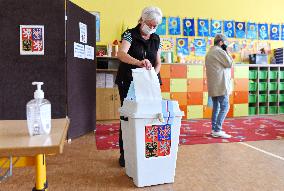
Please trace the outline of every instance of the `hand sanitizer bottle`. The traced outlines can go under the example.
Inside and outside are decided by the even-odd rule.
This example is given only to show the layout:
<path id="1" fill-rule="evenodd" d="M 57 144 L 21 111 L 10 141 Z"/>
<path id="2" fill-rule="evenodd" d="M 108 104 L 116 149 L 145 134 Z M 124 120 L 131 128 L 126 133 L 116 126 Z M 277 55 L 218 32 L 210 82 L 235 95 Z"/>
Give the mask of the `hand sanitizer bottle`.
<path id="1" fill-rule="evenodd" d="M 26 106 L 27 119 L 28 129 L 30 136 L 46 134 L 49 134 L 51 129 L 51 105 L 49 101 L 45 99 L 44 98 L 44 93 L 41 89 L 41 85 L 43 85 L 43 82 L 32 82 L 32 85 L 37 85 L 37 89 L 34 93 L 34 99 L 28 102 Z"/>

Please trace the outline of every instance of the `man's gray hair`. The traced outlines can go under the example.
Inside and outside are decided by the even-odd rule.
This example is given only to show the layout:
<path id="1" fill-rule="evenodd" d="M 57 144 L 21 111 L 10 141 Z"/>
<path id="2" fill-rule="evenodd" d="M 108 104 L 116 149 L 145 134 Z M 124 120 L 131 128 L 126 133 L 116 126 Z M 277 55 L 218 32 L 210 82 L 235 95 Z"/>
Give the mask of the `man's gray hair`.
<path id="1" fill-rule="evenodd" d="M 221 41 L 225 42 L 227 39 L 225 35 L 221 34 L 216 34 L 215 38 L 214 39 L 214 44 L 215 46 L 219 44 L 220 40 Z"/>
<path id="2" fill-rule="evenodd" d="M 142 12 L 139 22 L 146 21 L 150 21 L 154 20 L 157 24 L 160 24 L 162 20 L 162 12 L 160 8 L 151 6 L 152 7 L 147 7 L 142 10 Z"/>

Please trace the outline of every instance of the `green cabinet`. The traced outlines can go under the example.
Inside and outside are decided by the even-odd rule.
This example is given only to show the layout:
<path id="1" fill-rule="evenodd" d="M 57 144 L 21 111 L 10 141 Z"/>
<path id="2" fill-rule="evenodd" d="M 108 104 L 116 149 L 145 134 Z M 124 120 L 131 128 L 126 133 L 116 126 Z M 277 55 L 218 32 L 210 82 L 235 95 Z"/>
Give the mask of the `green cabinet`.
<path id="1" fill-rule="evenodd" d="M 248 97 L 249 102 L 248 106 L 249 110 L 249 115 L 254 115 L 261 114 L 259 115 L 268 114 L 274 114 L 283 113 L 284 101 L 284 65 L 272 65 L 249 65 L 249 99 Z"/>

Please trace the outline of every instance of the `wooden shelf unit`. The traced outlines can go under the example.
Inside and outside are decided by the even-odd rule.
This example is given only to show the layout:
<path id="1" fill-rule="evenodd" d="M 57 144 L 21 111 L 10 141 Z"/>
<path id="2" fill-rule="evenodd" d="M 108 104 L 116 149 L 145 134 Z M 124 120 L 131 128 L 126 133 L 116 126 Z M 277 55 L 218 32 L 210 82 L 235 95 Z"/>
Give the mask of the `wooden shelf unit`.
<path id="1" fill-rule="evenodd" d="M 112 88 L 102 87 L 97 87 L 96 89 L 97 93 L 96 96 L 96 119 L 99 120 L 114 120 L 119 119 L 119 114 L 118 110 L 120 106 L 120 99 L 118 89 L 115 84 Z M 118 70 L 119 62 L 119 61 L 116 57 L 112 57 L 98 56 L 96 62 L 98 66 L 96 70 L 98 76 L 98 73 L 101 73 L 109 74 L 113 75 L 113 80 L 115 80 L 116 74 Z"/>

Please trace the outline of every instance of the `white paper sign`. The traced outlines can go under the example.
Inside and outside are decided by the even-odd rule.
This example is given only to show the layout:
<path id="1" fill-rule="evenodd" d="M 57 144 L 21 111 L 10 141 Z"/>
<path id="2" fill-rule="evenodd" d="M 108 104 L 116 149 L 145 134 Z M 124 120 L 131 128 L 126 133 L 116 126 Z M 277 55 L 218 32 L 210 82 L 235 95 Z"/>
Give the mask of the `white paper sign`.
<path id="1" fill-rule="evenodd" d="M 80 42 L 83 43 L 87 43 L 87 25 L 83 23 L 79 22 L 80 37 Z"/>
<path id="2" fill-rule="evenodd" d="M 105 88 L 106 82 L 106 73 L 97 73 L 96 76 L 96 87 L 99 88 Z"/>
<path id="3" fill-rule="evenodd" d="M 85 46 L 79 43 L 74 42 L 74 57 L 80 58 L 84 59 L 85 57 Z"/>
<path id="4" fill-rule="evenodd" d="M 112 74 L 106 74 L 106 88 L 113 88 L 114 86 L 114 75 Z"/>
<path id="5" fill-rule="evenodd" d="M 87 45 L 85 45 L 85 58 L 88 59 L 94 60 L 94 47 Z"/>

